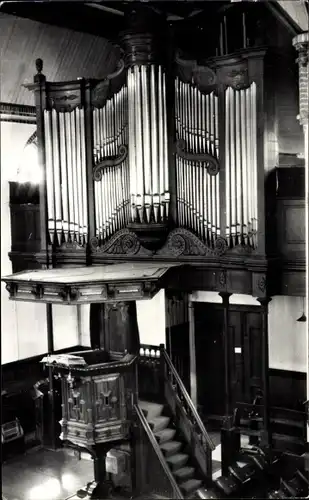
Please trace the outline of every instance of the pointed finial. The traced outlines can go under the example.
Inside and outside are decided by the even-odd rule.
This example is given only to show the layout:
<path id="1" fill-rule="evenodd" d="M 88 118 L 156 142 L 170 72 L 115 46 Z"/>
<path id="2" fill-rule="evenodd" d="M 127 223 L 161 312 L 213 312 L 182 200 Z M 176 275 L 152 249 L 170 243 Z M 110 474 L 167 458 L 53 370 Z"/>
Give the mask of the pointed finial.
<path id="1" fill-rule="evenodd" d="M 35 62 L 37 72 L 34 77 L 34 82 L 37 83 L 43 84 L 44 83 L 46 79 L 42 72 L 43 68 L 43 61 L 41 58 L 37 58 Z"/>
<path id="2" fill-rule="evenodd" d="M 36 59 L 35 63 L 37 72 L 39 73 L 37 74 L 41 74 L 43 69 L 43 60 L 41 58 L 37 58 L 39 59 Z"/>

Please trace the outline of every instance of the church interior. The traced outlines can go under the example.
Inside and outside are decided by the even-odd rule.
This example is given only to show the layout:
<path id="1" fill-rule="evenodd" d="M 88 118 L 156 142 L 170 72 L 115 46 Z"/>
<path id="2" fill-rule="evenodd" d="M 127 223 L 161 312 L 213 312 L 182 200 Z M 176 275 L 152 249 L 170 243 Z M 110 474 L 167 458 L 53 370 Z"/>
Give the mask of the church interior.
<path id="1" fill-rule="evenodd" d="M 0 122 L 1 128 L 1 400 L 2 500 L 147 499 L 308 498 L 309 472 L 308 213 L 308 163 L 309 53 L 307 0 L 101 1 L 93 2 L 0 2 L 1 56 Z"/>

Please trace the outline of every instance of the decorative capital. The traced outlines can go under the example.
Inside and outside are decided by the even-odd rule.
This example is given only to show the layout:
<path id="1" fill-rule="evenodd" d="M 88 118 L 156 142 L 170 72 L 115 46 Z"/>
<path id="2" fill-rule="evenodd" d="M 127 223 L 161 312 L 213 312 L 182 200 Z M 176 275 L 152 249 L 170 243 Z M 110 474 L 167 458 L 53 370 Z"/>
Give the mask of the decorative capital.
<path id="1" fill-rule="evenodd" d="M 299 54 L 297 61 L 300 65 L 304 65 L 305 67 L 308 63 L 309 59 L 309 51 L 308 53 L 309 45 L 309 32 L 305 32 L 300 34 L 293 38 L 293 45 L 298 52 Z"/>
<path id="2" fill-rule="evenodd" d="M 229 304 L 229 299 L 232 294 L 233 293 L 225 292 L 219 292 L 219 295 L 222 299 L 223 305 L 228 306 Z"/>
<path id="3" fill-rule="evenodd" d="M 260 303 L 262 307 L 267 308 L 268 306 L 268 305 L 272 299 L 271 297 L 259 297 L 255 299 Z"/>

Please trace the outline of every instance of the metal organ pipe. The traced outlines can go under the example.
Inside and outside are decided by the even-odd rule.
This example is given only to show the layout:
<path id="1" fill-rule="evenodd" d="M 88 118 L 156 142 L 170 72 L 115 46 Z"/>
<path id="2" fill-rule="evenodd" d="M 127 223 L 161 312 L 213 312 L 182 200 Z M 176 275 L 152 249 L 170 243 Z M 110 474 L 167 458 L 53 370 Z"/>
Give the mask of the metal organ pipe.
<path id="1" fill-rule="evenodd" d="M 177 200 L 180 225 L 187 227 L 197 233 L 199 237 L 210 243 L 214 243 L 216 237 L 220 235 L 219 174 L 212 176 L 208 174 L 206 162 L 190 159 L 176 155 L 177 189 Z M 213 92 L 208 95 L 203 94 L 196 86 L 182 82 L 177 78 L 175 82 L 175 112 L 176 138 L 184 141 L 186 151 L 191 154 L 208 153 L 218 158 L 219 147 L 218 106 L 218 98 Z"/>
<path id="2" fill-rule="evenodd" d="M 118 230 L 124 227 L 128 220 L 128 215 L 127 211 L 129 202 L 128 198 L 130 189 L 127 185 L 129 181 L 127 164 L 127 158 L 119 165 L 112 166 L 108 164 L 101 169 L 102 179 L 94 181 L 95 193 L 96 227 L 96 235 L 100 242 L 104 242 Z M 125 101 L 128 97 L 127 88 L 123 87 L 120 91 L 107 100 L 103 108 L 94 108 L 93 113 L 94 147 L 94 164 L 96 165 L 110 157 L 112 158 L 117 157 L 119 150 L 119 146 L 127 144 L 127 115 L 125 111 Z M 131 91 L 131 80 L 128 75 L 128 83 L 129 95 Z M 128 117 L 130 123 L 133 117 L 131 113 Z M 131 177 L 130 181 L 132 187 L 133 180 Z M 133 148 L 129 154 L 134 154 Z"/>
<path id="3" fill-rule="evenodd" d="M 66 160 L 66 145 L 65 128 L 65 124 L 64 120 L 65 116 L 64 113 L 60 113 L 59 116 L 60 143 L 61 165 L 61 171 L 62 175 L 61 184 L 61 190 L 63 206 L 63 221 L 62 223 L 65 241 L 68 242 L 69 238 L 69 217 L 68 208 L 69 204 L 68 193 L 67 165 Z"/>
<path id="4" fill-rule="evenodd" d="M 226 135 L 225 161 L 226 165 L 226 215 L 227 237 L 231 236 L 230 242 L 231 246 L 244 243 L 256 248 L 257 242 L 257 163 L 256 94 L 256 84 L 252 83 L 250 87 L 244 90 L 235 90 L 230 87 L 226 88 L 225 101 L 226 119 L 225 123 Z"/>
<path id="5" fill-rule="evenodd" d="M 50 110 L 44 110 L 46 165 L 47 197 L 48 231 L 51 244 L 58 246 L 76 241 L 82 246 L 87 239 L 88 231 L 87 208 L 86 164 L 85 123 L 84 109 L 75 108 L 71 111 L 59 111 L 54 108 Z"/>

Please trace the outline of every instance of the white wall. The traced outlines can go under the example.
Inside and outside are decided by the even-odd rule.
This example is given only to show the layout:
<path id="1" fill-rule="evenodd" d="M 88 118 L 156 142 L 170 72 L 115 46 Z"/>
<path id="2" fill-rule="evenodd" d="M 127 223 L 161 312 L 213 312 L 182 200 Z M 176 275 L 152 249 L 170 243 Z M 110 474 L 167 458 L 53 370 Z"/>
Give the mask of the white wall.
<path id="1" fill-rule="evenodd" d="M 78 306 L 78 311 L 79 333 L 79 344 L 85 347 L 89 347 L 91 346 L 90 335 L 90 304 L 84 304 L 86 305 L 82 305 Z"/>
<path id="2" fill-rule="evenodd" d="M 1 360 L 2 364 L 37 355 L 44 354 L 47 350 L 47 340 L 46 309 L 45 304 L 41 304 L 10 301 L 8 293 L 5 288 L 5 284 L 1 282 Z M 16 172 L 21 160 L 25 144 L 36 128 L 32 125 L 6 122 L 1 122 L 1 235 L 1 276 L 12 274 L 12 267 L 8 255 L 11 248 L 11 228 L 9 202 L 9 180 L 16 180 Z M 77 315 L 77 306 L 53 306 L 54 340 L 55 350 L 77 345 L 79 338 Z"/>
<path id="3" fill-rule="evenodd" d="M 157 345 L 166 343 L 166 327 L 165 304 L 165 290 L 161 289 L 151 300 L 145 300 L 137 301 L 136 305 L 137 309 L 137 316 L 140 338 L 140 343 L 143 344 Z"/>
<path id="4" fill-rule="evenodd" d="M 307 351 L 308 323 L 296 322 L 303 312 L 303 299 L 300 297 L 274 296 L 269 305 L 268 327 L 269 331 L 269 364 L 270 368 L 277 369 L 304 372 L 307 370 L 306 365 L 307 360 L 306 355 Z M 221 297 L 215 292 L 196 291 L 189 298 L 193 301 L 200 302 L 223 303 Z M 249 305 L 260 306 L 254 297 L 243 294 L 233 294 L 230 298 L 230 304 Z"/>
<path id="5" fill-rule="evenodd" d="M 297 322 L 303 311 L 303 301 L 302 297 L 274 296 L 269 305 L 269 351 L 270 367 L 285 370 L 290 370 L 302 372 L 306 372 L 307 368 L 307 351 L 308 323 Z"/>

